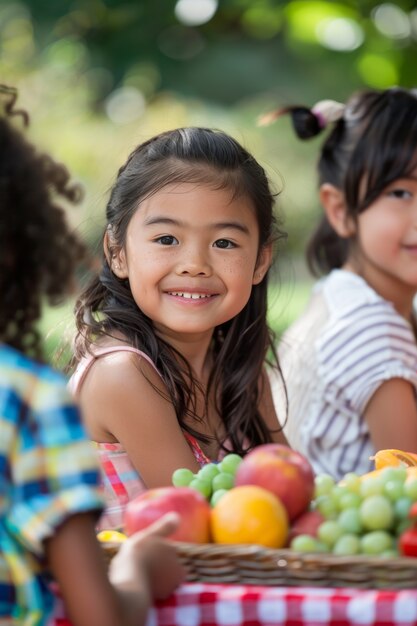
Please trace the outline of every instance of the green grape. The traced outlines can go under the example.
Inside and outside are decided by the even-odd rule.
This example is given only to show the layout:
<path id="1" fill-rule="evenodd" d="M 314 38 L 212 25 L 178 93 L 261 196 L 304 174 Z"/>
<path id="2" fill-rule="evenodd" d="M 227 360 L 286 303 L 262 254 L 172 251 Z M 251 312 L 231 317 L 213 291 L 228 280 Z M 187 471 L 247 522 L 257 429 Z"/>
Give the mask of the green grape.
<path id="1" fill-rule="evenodd" d="M 390 480 L 384 484 L 384 494 L 393 502 L 394 502 L 401 498 L 404 494 L 404 486 L 403 482 L 396 480 Z"/>
<path id="2" fill-rule="evenodd" d="M 351 472 L 346 474 L 340 482 L 349 492 L 359 494 L 360 488 L 361 480 L 360 476 L 355 473 Z"/>
<path id="3" fill-rule="evenodd" d="M 397 520 L 403 520 L 408 518 L 409 512 L 413 502 L 410 498 L 404 496 L 396 501 L 394 504 L 394 510 L 395 516 Z"/>
<path id="4" fill-rule="evenodd" d="M 338 503 L 332 495 L 322 495 L 317 498 L 315 502 L 315 508 L 327 519 L 336 519 L 339 511 Z"/>
<path id="5" fill-rule="evenodd" d="M 360 542 L 361 552 L 364 554 L 374 555 L 381 554 L 385 551 L 393 549 L 393 538 L 388 532 L 384 531 L 373 531 L 362 535 Z"/>
<path id="6" fill-rule="evenodd" d="M 327 474 L 320 474 L 315 477 L 315 488 L 314 497 L 317 498 L 326 495 L 330 494 L 333 489 L 335 485 L 335 481 L 334 481 L 333 477 Z"/>
<path id="7" fill-rule="evenodd" d="M 348 493 L 348 490 L 343 486 L 339 484 L 338 484 L 333 487 L 333 488 L 331 492 L 332 495 L 339 501 L 342 496 Z"/>
<path id="8" fill-rule="evenodd" d="M 407 476 L 407 471 L 406 467 L 400 466 L 396 466 L 398 467 L 386 468 L 391 470 L 391 480 L 397 480 L 404 483 L 406 481 L 408 474 Z"/>
<path id="9" fill-rule="evenodd" d="M 359 494 L 351 492 L 346 492 L 340 496 L 339 501 L 339 507 L 341 510 L 354 508 L 358 508 L 360 505 L 362 500 Z"/>
<path id="10" fill-rule="evenodd" d="M 386 483 L 390 481 L 395 481 L 404 482 L 404 478 L 401 478 L 396 470 L 398 468 L 392 467 L 386 467 L 381 470 L 380 476 L 384 483 Z"/>
<path id="11" fill-rule="evenodd" d="M 227 489 L 225 490 L 231 489 L 234 485 L 234 477 L 232 474 L 224 472 L 220 472 L 213 478 L 212 483 L 212 488 L 213 492 L 222 489 Z"/>
<path id="12" fill-rule="evenodd" d="M 243 459 L 238 454 L 230 453 L 225 456 L 219 464 L 221 472 L 228 473 L 234 475 L 238 467 Z"/>
<path id="13" fill-rule="evenodd" d="M 366 498 L 370 496 L 377 495 L 382 495 L 384 491 L 384 486 L 385 484 L 381 477 L 382 476 L 372 476 L 362 480 L 360 487 L 360 494 L 362 498 Z"/>
<path id="14" fill-rule="evenodd" d="M 178 468 L 173 472 L 172 477 L 172 484 L 177 487 L 189 486 L 190 482 L 195 478 L 195 476 L 192 471 L 187 468 Z"/>
<path id="15" fill-rule="evenodd" d="M 355 508 L 350 508 L 348 509 L 344 509 L 339 515 L 337 521 L 339 525 L 343 530 L 344 533 L 353 534 L 359 534 L 362 532 L 363 528 L 359 509 Z"/>
<path id="16" fill-rule="evenodd" d="M 344 556 L 355 555 L 360 552 L 360 542 L 359 538 L 355 535 L 349 534 L 345 534 L 337 540 L 333 548 L 333 554 Z"/>
<path id="17" fill-rule="evenodd" d="M 319 546 L 317 540 L 313 537 L 309 535 L 305 534 L 301 534 L 296 537 L 291 541 L 290 548 L 298 552 L 320 552 Z"/>
<path id="18" fill-rule="evenodd" d="M 198 471 L 197 477 L 208 482 L 211 482 L 215 476 L 219 473 L 219 469 L 217 464 L 211 463 L 209 463 L 205 465 Z"/>
<path id="19" fill-rule="evenodd" d="M 201 479 L 197 478 L 195 478 L 190 482 L 189 487 L 190 487 L 201 493 L 206 499 L 210 498 L 212 491 L 212 487 L 210 483 Z"/>
<path id="20" fill-rule="evenodd" d="M 359 510 L 360 512 L 360 518 L 365 529 L 370 530 L 387 530 L 392 526 L 394 519 L 394 510 L 390 501 L 385 496 L 379 495 L 373 495 L 368 497 L 363 501 Z"/>
<path id="21" fill-rule="evenodd" d="M 398 550 L 394 549 L 389 549 L 384 551 L 379 555 L 381 556 L 379 557 L 391 559 L 400 557 Z"/>
<path id="22" fill-rule="evenodd" d="M 413 502 L 417 501 L 417 479 L 412 479 L 414 480 L 407 481 L 405 482 L 404 487 L 404 495 L 410 498 Z"/>
<path id="23" fill-rule="evenodd" d="M 225 494 L 229 491 L 226 489 L 218 489 L 217 491 L 213 492 L 210 502 L 211 506 L 214 507 L 224 494 Z"/>
<path id="24" fill-rule="evenodd" d="M 321 553 L 328 553 L 330 550 L 329 546 L 324 542 L 317 538 L 316 540 L 315 538 L 316 546 L 316 550 L 314 551 Z"/>
<path id="25" fill-rule="evenodd" d="M 333 520 L 327 520 L 319 526 L 317 533 L 318 539 L 331 549 L 338 539 L 344 534 L 343 530 L 337 522 Z"/>

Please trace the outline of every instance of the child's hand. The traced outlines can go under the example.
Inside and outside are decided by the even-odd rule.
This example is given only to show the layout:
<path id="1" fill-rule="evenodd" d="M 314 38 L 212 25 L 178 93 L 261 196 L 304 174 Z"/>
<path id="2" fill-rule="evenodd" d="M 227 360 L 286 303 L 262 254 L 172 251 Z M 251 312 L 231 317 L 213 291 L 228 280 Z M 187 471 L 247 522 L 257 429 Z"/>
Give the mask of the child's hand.
<path id="1" fill-rule="evenodd" d="M 137 532 L 121 544 L 120 548 L 117 554 L 112 560 L 109 572 L 110 581 L 118 587 L 127 590 L 133 590 L 139 586 L 143 587 L 143 578 L 149 587 L 150 594 L 155 598 L 164 598 L 170 595 L 179 584 L 184 580 L 185 571 L 178 558 L 174 546 L 165 540 L 177 528 L 179 521 L 178 515 L 174 513 L 169 513 L 143 531 Z"/>

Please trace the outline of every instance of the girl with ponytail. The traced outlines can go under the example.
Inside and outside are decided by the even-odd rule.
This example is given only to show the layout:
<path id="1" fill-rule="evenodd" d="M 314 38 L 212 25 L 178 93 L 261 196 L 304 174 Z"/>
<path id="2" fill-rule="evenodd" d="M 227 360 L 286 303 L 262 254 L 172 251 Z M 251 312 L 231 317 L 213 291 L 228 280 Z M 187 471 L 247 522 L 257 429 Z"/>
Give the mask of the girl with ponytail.
<path id="1" fill-rule="evenodd" d="M 297 137 L 305 139 L 327 132 L 318 160 L 319 195 L 324 213 L 308 245 L 307 256 L 308 266 L 314 275 L 321 278 L 314 287 L 310 301 L 304 313 L 284 334 L 279 349 L 280 360 L 288 391 L 289 417 L 285 431 L 291 445 L 308 456 L 317 472 L 326 472 L 338 479 L 348 472 L 364 473 L 372 467 L 371 457 L 377 449 L 396 448 L 417 452 L 417 362 L 416 323 L 413 300 L 417 290 L 417 90 L 393 88 L 381 92 L 369 91 L 354 94 L 345 105 L 331 101 L 321 101 L 311 108 L 289 107 L 268 115 L 267 123 L 285 113 L 290 114 Z M 273 390 L 276 406 L 280 404 L 280 387 L 276 383 Z"/>

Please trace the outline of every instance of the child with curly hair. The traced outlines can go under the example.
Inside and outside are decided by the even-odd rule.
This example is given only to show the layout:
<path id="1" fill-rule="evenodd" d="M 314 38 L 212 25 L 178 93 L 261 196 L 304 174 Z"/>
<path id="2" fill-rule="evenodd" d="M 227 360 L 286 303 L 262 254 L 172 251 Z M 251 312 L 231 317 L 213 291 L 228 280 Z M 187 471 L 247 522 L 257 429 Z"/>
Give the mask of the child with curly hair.
<path id="1" fill-rule="evenodd" d="M 61 300 L 74 286 L 74 270 L 86 254 L 83 244 L 68 226 L 58 198 L 76 201 L 80 190 L 71 185 L 67 171 L 48 156 L 39 154 L 14 126 L 12 118 L 21 118 L 27 123 L 27 113 L 13 109 L 17 94 L 13 88 L 0 87 L 0 167 L 0 564 L 0 623 L 40 626 L 50 623 L 57 603 L 51 585 L 51 577 L 57 582 L 68 615 L 75 626 L 89 626 L 94 623 L 104 626 L 137 625 L 144 623 L 152 596 L 168 595 L 181 580 L 183 573 L 172 547 L 161 539 L 175 528 L 177 520 L 164 518 L 153 528 L 126 541 L 111 566 L 108 577 L 100 546 L 95 537 L 95 522 L 104 506 L 100 491 L 98 462 L 81 422 L 80 415 L 67 389 L 66 380 L 43 362 L 41 339 L 36 327 L 44 299 L 53 304 Z"/>

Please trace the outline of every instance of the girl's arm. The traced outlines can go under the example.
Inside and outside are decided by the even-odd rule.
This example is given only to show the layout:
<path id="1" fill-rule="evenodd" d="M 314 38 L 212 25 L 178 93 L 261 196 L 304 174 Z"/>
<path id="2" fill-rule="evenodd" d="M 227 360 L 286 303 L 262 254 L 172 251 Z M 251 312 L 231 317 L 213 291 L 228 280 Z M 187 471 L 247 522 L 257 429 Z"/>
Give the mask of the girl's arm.
<path id="1" fill-rule="evenodd" d="M 133 465 L 141 476 L 148 488 L 170 485 L 173 471 L 181 467 L 187 467 L 194 472 L 199 471 L 199 466 L 179 426 L 173 406 L 167 395 L 167 391 L 159 376 L 147 362 L 128 352 L 118 352 L 100 358 L 92 366 L 81 388 L 80 403 L 87 428 L 95 441 L 117 441 L 123 445 Z"/>
<path id="2" fill-rule="evenodd" d="M 417 407 L 415 391 L 413 385 L 405 379 L 393 378 L 383 383 L 374 394 L 366 407 L 364 416 L 369 428 L 372 443 L 376 451 L 382 449 L 397 449 L 417 453 Z"/>
<path id="3" fill-rule="evenodd" d="M 264 369 L 260 383 L 260 404 L 259 406 L 261 414 L 268 428 L 270 429 L 273 442 L 289 446 L 288 442 L 281 427 L 281 423 L 277 415 L 275 408 L 271 389 L 270 380 L 267 373 Z"/>
<path id="4" fill-rule="evenodd" d="M 49 566 L 58 584 L 66 609 L 67 614 L 75 626 L 90 626 L 95 623 L 104 626 L 142 626 L 146 621 L 147 612 L 153 597 L 161 597 L 169 595 L 182 580 L 184 576 L 184 572 L 176 556 L 174 548 L 157 538 L 172 533 L 178 521 L 165 518 L 143 533 L 138 533 L 124 543 L 111 565 L 110 572 L 111 583 L 108 577 L 102 551 L 96 539 L 94 527 L 96 519 L 90 514 L 78 514 L 69 518 L 46 543 L 46 555 Z"/>

